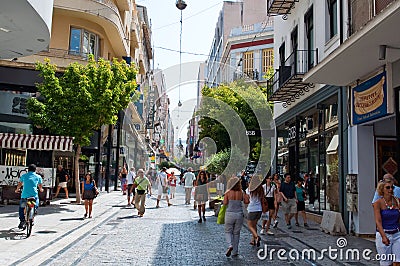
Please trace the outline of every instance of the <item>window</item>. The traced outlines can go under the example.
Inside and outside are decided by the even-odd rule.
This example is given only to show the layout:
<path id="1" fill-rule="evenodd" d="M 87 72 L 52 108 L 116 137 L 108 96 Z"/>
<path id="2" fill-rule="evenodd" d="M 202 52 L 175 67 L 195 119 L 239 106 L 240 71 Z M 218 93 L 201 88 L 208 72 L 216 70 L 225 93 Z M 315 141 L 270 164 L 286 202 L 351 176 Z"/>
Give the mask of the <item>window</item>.
<path id="1" fill-rule="evenodd" d="M 83 29 L 71 28 L 70 35 L 70 42 L 69 53 L 74 55 L 78 55 L 82 56 L 86 58 L 88 54 L 93 54 L 96 59 L 99 55 L 99 39 L 98 35 L 95 34 L 90 32 Z"/>
<path id="2" fill-rule="evenodd" d="M 269 69 L 273 67 L 273 49 L 271 48 L 269 49 L 263 49 L 262 52 L 262 71 L 263 73 L 267 73 Z"/>
<path id="3" fill-rule="evenodd" d="M 306 43 L 308 52 L 307 55 L 307 61 L 308 70 L 312 68 L 314 65 L 314 58 L 315 56 L 313 51 L 315 50 L 314 43 L 314 34 L 313 15 L 313 8 L 312 5 L 305 15 L 304 20 L 305 21 Z"/>
<path id="4" fill-rule="evenodd" d="M 283 66 L 285 63 L 285 43 L 283 42 L 279 49 L 279 56 L 280 62 L 280 66 Z"/>
<path id="5" fill-rule="evenodd" d="M 253 55 L 253 51 L 249 51 L 251 52 L 245 52 L 243 55 L 243 72 L 249 76 L 252 77 L 253 75 L 253 65 L 254 67 L 253 59 L 254 59 Z"/>
<path id="6" fill-rule="evenodd" d="M 334 37 L 337 33 L 338 29 L 337 10 L 337 0 L 327 0 L 328 7 L 329 23 L 329 35 L 330 39 Z"/>
<path id="7" fill-rule="evenodd" d="M 292 51 L 293 52 L 297 50 L 298 48 L 298 30 L 297 25 L 292 32 L 291 35 Z"/>

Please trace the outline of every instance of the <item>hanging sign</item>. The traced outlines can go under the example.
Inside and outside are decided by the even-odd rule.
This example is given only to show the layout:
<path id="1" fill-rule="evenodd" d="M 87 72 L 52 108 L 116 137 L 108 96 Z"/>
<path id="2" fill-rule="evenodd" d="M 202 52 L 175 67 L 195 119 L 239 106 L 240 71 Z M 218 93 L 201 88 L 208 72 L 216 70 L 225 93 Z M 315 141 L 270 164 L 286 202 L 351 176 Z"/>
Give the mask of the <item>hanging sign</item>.
<path id="1" fill-rule="evenodd" d="M 352 108 L 352 125 L 360 124 L 380 118 L 385 116 L 388 114 L 387 87 L 387 81 L 386 70 L 380 74 L 353 88 L 351 92 Z"/>

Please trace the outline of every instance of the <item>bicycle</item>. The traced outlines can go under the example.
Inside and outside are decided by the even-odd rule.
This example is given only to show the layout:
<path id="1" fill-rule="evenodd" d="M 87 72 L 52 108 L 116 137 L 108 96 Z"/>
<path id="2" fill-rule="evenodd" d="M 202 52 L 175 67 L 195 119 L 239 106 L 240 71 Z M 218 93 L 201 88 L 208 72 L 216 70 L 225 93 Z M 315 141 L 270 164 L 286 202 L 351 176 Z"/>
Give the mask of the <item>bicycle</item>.
<path id="1" fill-rule="evenodd" d="M 36 198 L 34 197 L 30 197 L 26 199 L 26 203 L 24 212 L 25 214 L 25 224 L 27 236 L 27 238 L 31 235 L 33 223 L 34 221 L 35 212 Z"/>

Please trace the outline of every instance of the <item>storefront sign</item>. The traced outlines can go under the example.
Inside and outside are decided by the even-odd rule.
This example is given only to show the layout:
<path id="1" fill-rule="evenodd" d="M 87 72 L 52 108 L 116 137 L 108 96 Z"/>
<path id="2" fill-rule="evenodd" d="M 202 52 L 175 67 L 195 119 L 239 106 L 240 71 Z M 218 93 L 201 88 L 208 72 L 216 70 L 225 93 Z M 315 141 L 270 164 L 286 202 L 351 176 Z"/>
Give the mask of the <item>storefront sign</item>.
<path id="1" fill-rule="evenodd" d="M 289 142 L 296 139 L 296 126 L 293 126 L 289 128 L 288 131 L 288 140 Z"/>
<path id="2" fill-rule="evenodd" d="M 146 127 L 148 129 L 154 129 L 154 121 L 155 107 L 154 109 L 155 101 L 155 95 L 154 91 L 150 91 L 149 96 L 149 109 L 147 118 Z"/>
<path id="3" fill-rule="evenodd" d="M 353 88 L 352 91 L 352 122 L 354 125 L 359 124 L 373 120 L 388 115 L 387 96 L 387 90 L 386 73 L 385 71 L 380 74 Z"/>
<path id="4" fill-rule="evenodd" d="M 3 91 L 1 92 L 0 93 L 1 102 L 0 109 L 0 114 L 4 114 L 17 116 L 28 117 L 28 113 L 26 105 L 28 100 L 31 96 L 24 94 L 17 94 L 10 92 Z"/>
<path id="5" fill-rule="evenodd" d="M 6 166 L 0 165 L 0 185 L 15 186 L 17 185 L 19 180 L 20 176 L 28 172 L 28 171 L 27 167 L 17 166 Z M 37 172 L 43 173 L 44 176 L 43 181 L 43 187 L 51 187 L 55 184 L 52 181 L 54 175 L 55 178 L 55 173 L 53 173 L 53 169 L 51 168 L 41 168 L 37 167 Z"/>

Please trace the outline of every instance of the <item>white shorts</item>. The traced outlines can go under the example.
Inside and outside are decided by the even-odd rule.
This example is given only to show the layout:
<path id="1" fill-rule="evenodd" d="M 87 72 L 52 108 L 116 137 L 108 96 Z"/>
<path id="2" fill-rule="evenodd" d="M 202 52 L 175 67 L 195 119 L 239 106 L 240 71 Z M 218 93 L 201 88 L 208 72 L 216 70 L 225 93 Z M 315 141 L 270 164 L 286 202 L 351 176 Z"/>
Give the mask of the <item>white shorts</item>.
<path id="1" fill-rule="evenodd" d="M 376 232 L 376 241 L 375 239 L 377 252 L 382 260 L 380 260 L 380 265 L 390 265 L 394 262 L 400 262 L 400 232 L 398 232 L 394 234 L 386 234 L 390 242 L 391 243 L 387 246 L 382 243 L 382 238 L 379 232 Z M 395 257 L 393 260 L 393 255 L 392 256 L 393 253 Z"/>
<path id="2" fill-rule="evenodd" d="M 66 188 L 67 186 L 67 182 L 60 182 L 58 186 L 62 188 Z"/>

